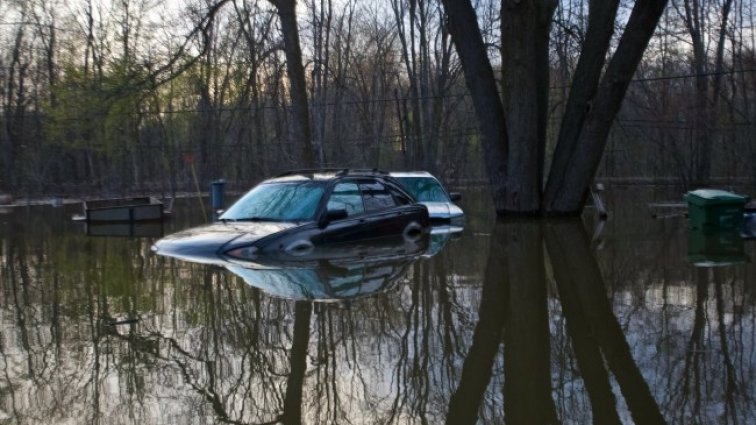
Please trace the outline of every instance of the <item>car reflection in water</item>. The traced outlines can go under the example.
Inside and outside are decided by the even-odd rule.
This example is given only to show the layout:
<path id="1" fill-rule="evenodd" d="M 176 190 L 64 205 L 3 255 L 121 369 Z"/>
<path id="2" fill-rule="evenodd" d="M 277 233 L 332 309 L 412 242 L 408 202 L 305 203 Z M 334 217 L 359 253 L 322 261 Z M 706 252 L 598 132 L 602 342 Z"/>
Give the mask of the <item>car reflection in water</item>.
<path id="1" fill-rule="evenodd" d="M 436 224 L 431 227 L 430 236 L 429 247 L 423 256 L 425 258 L 430 258 L 441 252 L 448 242 L 448 241 L 460 238 L 464 229 L 462 225 L 456 224 Z"/>
<path id="2" fill-rule="evenodd" d="M 430 236 L 426 234 L 417 239 L 408 239 L 400 236 L 351 244 L 313 247 L 312 251 L 295 256 L 283 251 L 260 257 L 250 262 L 239 260 L 232 260 L 224 267 L 244 279 L 246 283 L 276 297 L 299 300 L 336 301 L 360 298 L 387 291 L 395 287 L 404 277 L 409 267 L 426 253 L 430 245 Z"/>
<path id="3" fill-rule="evenodd" d="M 389 291 L 403 281 L 411 265 L 420 260 L 429 258 L 441 251 L 449 239 L 463 230 L 457 226 L 438 226 L 416 238 L 403 235 L 365 240 L 360 242 L 315 246 L 305 251 L 290 251 L 282 250 L 265 253 L 253 253 L 246 259 L 236 258 L 210 253 L 204 257 L 195 255 L 190 258 L 157 250 L 159 254 L 187 261 L 221 266 L 243 279 L 247 284 L 275 297 L 297 300 L 310 300 L 322 302 L 337 302 L 370 296 Z"/>

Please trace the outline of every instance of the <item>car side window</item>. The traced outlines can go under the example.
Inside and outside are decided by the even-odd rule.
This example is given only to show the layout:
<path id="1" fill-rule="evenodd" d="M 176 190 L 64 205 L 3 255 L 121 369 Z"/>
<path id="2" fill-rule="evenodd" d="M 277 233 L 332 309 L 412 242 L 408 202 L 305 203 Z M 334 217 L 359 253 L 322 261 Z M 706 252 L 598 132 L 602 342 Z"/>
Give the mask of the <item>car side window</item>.
<path id="1" fill-rule="evenodd" d="M 376 181 L 366 181 L 364 182 L 360 182 L 360 186 L 363 196 L 365 208 L 368 211 L 374 211 L 381 210 L 393 207 L 397 205 L 391 193 L 385 185 Z"/>
<path id="2" fill-rule="evenodd" d="M 337 184 L 334 188 L 327 205 L 327 209 L 346 209 L 349 216 L 362 213 L 366 210 L 365 209 L 360 191 L 357 183 L 343 182 Z"/>
<path id="3" fill-rule="evenodd" d="M 389 189 L 398 205 L 406 205 L 411 204 L 415 202 L 404 193 L 400 190 L 393 186 L 389 186 Z"/>

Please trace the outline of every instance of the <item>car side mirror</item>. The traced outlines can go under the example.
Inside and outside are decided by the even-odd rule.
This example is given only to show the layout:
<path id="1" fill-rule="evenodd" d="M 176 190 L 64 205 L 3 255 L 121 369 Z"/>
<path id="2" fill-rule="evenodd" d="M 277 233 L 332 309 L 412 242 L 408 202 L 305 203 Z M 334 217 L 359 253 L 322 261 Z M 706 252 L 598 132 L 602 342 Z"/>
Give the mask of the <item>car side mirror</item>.
<path id="1" fill-rule="evenodd" d="M 319 225 L 321 228 L 326 226 L 332 221 L 344 219 L 348 217 L 348 213 L 346 209 L 341 208 L 337 209 L 328 209 L 322 219 L 320 220 Z"/>
<path id="2" fill-rule="evenodd" d="M 452 202 L 456 202 L 461 200 L 462 196 L 461 193 L 457 192 L 451 192 L 450 194 L 449 192 L 450 199 Z"/>

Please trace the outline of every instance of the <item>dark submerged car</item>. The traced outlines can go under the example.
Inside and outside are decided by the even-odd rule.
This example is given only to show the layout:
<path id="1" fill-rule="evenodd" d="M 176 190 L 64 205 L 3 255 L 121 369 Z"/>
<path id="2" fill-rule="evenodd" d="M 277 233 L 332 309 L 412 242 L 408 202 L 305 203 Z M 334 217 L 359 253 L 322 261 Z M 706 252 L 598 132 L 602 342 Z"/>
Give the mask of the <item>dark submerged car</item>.
<path id="1" fill-rule="evenodd" d="M 288 172 L 263 182 L 249 191 L 220 216 L 218 222 L 169 235 L 156 243 L 153 248 L 157 253 L 191 261 L 215 263 L 218 257 L 225 259 L 255 260 L 259 257 L 273 255 L 308 256 L 317 246 L 357 242 L 377 238 L 399 235 L 408 240 L 418 239 L 429 232 L 430 221 L 427 208 L 419 203 L 393 178 L 384 172 L 372 170 L 343 170 L 302 170 Z"/>

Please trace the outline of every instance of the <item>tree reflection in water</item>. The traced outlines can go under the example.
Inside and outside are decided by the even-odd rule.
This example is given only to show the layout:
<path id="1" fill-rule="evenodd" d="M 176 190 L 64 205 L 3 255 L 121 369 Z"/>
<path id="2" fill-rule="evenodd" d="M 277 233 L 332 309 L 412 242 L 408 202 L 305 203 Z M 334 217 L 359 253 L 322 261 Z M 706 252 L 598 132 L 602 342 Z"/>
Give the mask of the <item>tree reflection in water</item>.
<path id="1" fill-rule="evenodd" d="M 658 408 L 634 362 L 622 331 L 608 301 L 600 271 L 590 250 L 590 244 L 581 221 L 539 222 L 498 222 L 493 236 L 480 310 L 480 317 L 471 347 L 464 365 L 460 386 L 451 398 L 447 423 L 474 423 L 478 420 L 477 410 L 492 373 L 492 360 L 501 345 L 503 349 L 504 371 L 504 413 L 507 424 L 549 424 L 560 423 L 552 395 L 549 320 L 547 306 L 547 289 L 544 267 L 543 240 L 547 247 L 567 329 L 591 404 L 594 423 L 606 424 L 621 423 L 609 380 L 609 371 L 613 373 L 636 423 L 665 423 Z"/>
<path id="2" fill-rule="evenodd" d="M 694 269 L 683 260 L 674 231 L 668 243 L 650 245 L 627 256 L 608 228 L 601 253 L 595 253 L 580 221 L 501 221 L 485 236 L 479 223 L 432 258 L 413 263 L 404 282 L 387 293 L 335 304 L 277 299 L 251 287 L 223 269 L 169 260 L 149 253 L 150 239 L 87 238 L 44 216 L 31 214 L 3 227 L 0 237 L 0 321 L 0 423 L 246 423 L 452 424 L 539 423 L 749 423 L 756 419 L 756 407 L 750 395 L 754 380 L 752 264 L 732 269 Z M 671 261 L 639 261 L 643 257 L 663 256 Z"/>
<path id="3" fill-rule="evenodd" d="M 608 374 L 604 367 L 608 367 L 619 387 L 635 423 L 652 424 L 666 423 L 651 393 L 633 358 L 625 336 L 607 298 L 606 289 L 599 268 L 590 251 L 588 238 L 580 221 L 550 222 L 545 238 L 553 269 L 567 326 L 575 351 L 579 368 L 585 383 L 594 413 L 594 423 L 619 423 L 619 418 L 614 409 L 613 397 L 609 390 Z"/>

